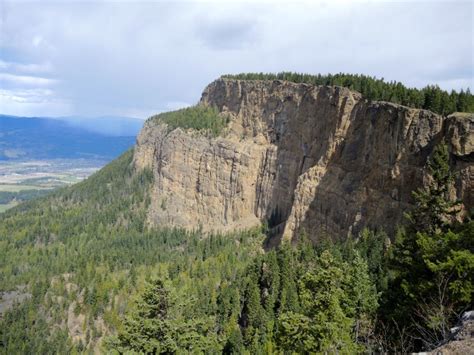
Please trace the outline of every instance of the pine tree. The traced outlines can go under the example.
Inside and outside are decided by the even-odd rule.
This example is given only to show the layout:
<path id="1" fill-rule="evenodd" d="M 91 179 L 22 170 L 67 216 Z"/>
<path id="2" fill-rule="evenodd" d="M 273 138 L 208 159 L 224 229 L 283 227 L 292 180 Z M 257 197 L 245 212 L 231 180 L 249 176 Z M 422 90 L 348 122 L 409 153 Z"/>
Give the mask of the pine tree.
<path id="1" fill-rule="evenodd" d="M 379 296 L 374 283 L 370 277 L 367 263 L 356 250 L 354 258 L 346 268 L 346 282 L 344 289 L 346 296 L 345 306 L 346 314 L 350 317 L 355 319 L 355 331 L 354 338 L 356 341 L 360 339 L 366 343 L 374 327 L 372 320 L 378 308 L 378 300 Z"/>
<path id="2" fill-rule="evenodd" d="M 343 349 L 348 353 L 357 349 L 351 334 L 353 320 L 345 314 L 342 304 L 347 296 L 342 288 L 343 270 L 337 263 L 329 251 L 324 251 L 319 259 L 317 267 L 311 272 L 307 272 L 302 278 L 300 282 L 301 313 L 289 312 L 283 313 L 279 318 L 279 327 L 278 342 L 283 349 L 305 353 L 310 352 L 337 352 Z"/>
<path id="3" fill-rule="evenodd" d="M 391 284 L 391 297 L 384 307 L 395 310 L 390 316 L 400 325 L 415 327 L 419 337 L 424 343 L 424 347 L 429 349 L 444 341 L 449 332 L 449 328 L 455 321 L 455 315 L 472 301 L 474 278 L 474 253 L 472 227 L 472 222 L 466 219 L 462 225 L 453 218 L 458 212 L 459 201 L 450 201 L 449 191 L 452 186 L 454 178 L 449 166 L 447 145 L 439 145 L 435 149 L 428 163 L 431 180 L 425 188 L 417 190 L 414 194 L 415 208 L 407 215 L 410 223 L 406 231 L 401 231 L 397 237 L 390 266 L 395 274 Z"/>
<path id="4" fill-rule="evenodd" d="M 289 243 L 285 243 L 280 246 L 278 257 L 280 268 L 280 283 L 281 287 L 279 301 L 277 304 L 278 312 L 281 313 L 287 311 L 299 311 L 299 304 L 296 280 L 296 263 L 291 245 Z"/>
<path id="5" fill-rule="evenodd" d="M 369 275 L 376 288 L 379 293 L 383 292 L 387 290 L 388 274 L 387 256 L 390 243 L 388 236 L 382 231 L 375 232 L 365 228 L 360 234 L 355 244 L 350 246 L 353 250 L 358 252 L 361 257 L 366 261 L 368 268 Z M 350 257 L 346 257 L 346 260 L 353 260 L 354 256 Z M 345 244 L 350 241 L 349 237 Z"/>
<path id="6" fill-rule="evenodd" d="M 170 304 L 169 291 L 162 279 L 157 279 L 148 286 L 137 303 L 135 311 L 125 318 L 123 331 L 119 333 L 117 339 L 113 340 L 109 346 L 116 349 L 120 352 L 130 349 L 139 352 L 160 354 L 161 353 L 175 353 L 177 349 L 176 341 L 172 338 L 172 330 L 171 325 L 167 320 Z"/>
<path id="7" fill-rule="evenodd" d="M 415 201 L 415 207 L 407 216 L 413 231 L 433 233 L 445 230 L 452 220 L 452 216 L 456 215 L 459 211 L 459 201 L 451 201 L 449 197 L 449 192 L 454 180 L 454 175 L 451 170 L 449 164 L 449 154 L 447 144 L 441 144 L 436 146 L 431 157 L 428 162 L 428 171 L 432 181 L 425 187 L 419 189 L 413 193 Z"/>

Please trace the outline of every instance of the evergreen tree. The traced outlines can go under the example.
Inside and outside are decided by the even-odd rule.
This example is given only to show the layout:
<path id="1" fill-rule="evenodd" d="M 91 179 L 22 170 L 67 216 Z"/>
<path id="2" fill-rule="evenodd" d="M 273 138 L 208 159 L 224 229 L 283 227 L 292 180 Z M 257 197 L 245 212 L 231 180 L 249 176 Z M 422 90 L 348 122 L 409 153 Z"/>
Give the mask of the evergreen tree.
<path id="1" fill-rule="evenodd" d="M 456 315 L 472 302 L 474 279 L 474 242 L 472 222 L 467 218 L 461 225 L 452 218 L 458 211 L 458 202 L 449 200 L 449 191 L 453 182 L 453 175 L 449 167 L 447 146 L 441 145 L 436 147 L 428 164 L 431 180 L 428 186 L 414 193 L 416 203 L 413 211 L 408 214 L 410 224 L 405 231 L 400 231 L 395 244 L 391 261 L 391 267 L 394 273 L 394 278 L 391 282 L 390 293 L 383 308 L 388 309 L 389 318 L 393 319 L 401 326 L 412 327 L 424 344 L 415 344 L 416 350 L 435 347 L 445 340 L 449 333 L 449 329 L 456 321 Z"/>
<path id="2" fill-rule="evenodd" d="M 360 340 L 367 344 L 374 327 L 373 320 L 378 308 L 378 300 L 379 296 L 376 289 L 375 285 L 370 277 L 367 263 L 356 250 L 354 258 L 347 267 L 346 276 L 346 283 L 344 289 L 346 295 L 345 306 L 344 308 L 348 316 L 355 319 L 354 336 L 355 341 Z"/>
<path id="3" fill-rule="evenodd" d="M 313 272 L 307 272 L 300 281 L 300 290 L 301 304 L 303 313 L 287 312 L 282 314 L 279 319 L 279 329 L 278 342 L 283 349 L 300 352 L 337 352 L 343 350 L 349 353 L 357 348 L 351 334 L 353 320 L 347 316 L 343 309 L 342 304 L 346 296 L 342 286 L 343 270 L 337 263 L 329 251 L 324 251 L 319 260 L 318 265 Z"/>
<path id="4" fill-rule="evenodd" d="M 376 287 L 378 294 L 387 290 L 388 274 L 387 255 L 390 241 L 387 235 L 383 232 L 375 232 L 365 228 L 361 233 L 357 242 L 353 247 L 367 263 L 368 270 L 370 277 Z"/>
<path id="5" fill-rule="evenodd" d="M 280 248 L 278 255 L 281 275 L 280 280 L 281 287 L 279 300 L 277 303 L 278 312 L 281 313 L 287 311 L 292 311 L 297 312 L 299 309 L 299 304 L 297 287 L 296 282 L 296 262 L 290 243 L 285 243 Z"/>
<path id="6" fill-rule="evenodd" d="M 454 175 L 451 171 L 449 164 L 449 154 L 447 144 L 438 144 L 435 148 L 431 157 L 428 162 L 428 170 L 431 180 L 427 186 L 419 189 L 413 193 L 415 201 L 415 207 L 407 216 L 411 224 L 411 230 L 420 232 L 434 233 L 445 230 L 450 223 L 453 216 L 459 212 L 458 208 L 459 202 L 450 200 L 448 196 L 454 180 Z"/>
<path id="7" fill-rule="evenodd" d="M 148 354 L 173 353 L 177 351 L 176 341 L 172 337 L 172 330 L 171 325 L 168 321 L 168 316 L 170 308 L 170 304 L 169 291 L 161 279 L 159 279 L 149 284 L 136 306 L 136 310 L 125 318 L 123 331 L 118 334 L 117 340 L 112 342 L 110 346 L 122 353 L 129 349 L 139 352 L 143 352 Z"/>
<path id="8" fill-rule="evenodd" d="M 322 75 L 313 75 L 285 72 L 275 74 L 269 73 L 243 73 L 235 75 L 224 75 L 223 78 L 237 79 L 242 80 L 285 80 L 299 83 L 301 82 L 316 85 L 343 86 L 361 92 L 364 97 L 369 101 L 375 100 L 382 101 L 388 101 L 412 107 L 426 109 L 441 114 L 446 115 L 456 111 L 463 112 L 474 112 L 474 97 L 470 92 L 469 87 L 466 91 L 462 90 L 458 93 L 454 91 L 450 95 L 445 91 L 441 90 L 437 85 L 430 85 L 422 89 L 408 88 L 398 82 L 393 81 L 389 82 L 373 77 L 362 75 L 347 74 L 343 73 Z"/>

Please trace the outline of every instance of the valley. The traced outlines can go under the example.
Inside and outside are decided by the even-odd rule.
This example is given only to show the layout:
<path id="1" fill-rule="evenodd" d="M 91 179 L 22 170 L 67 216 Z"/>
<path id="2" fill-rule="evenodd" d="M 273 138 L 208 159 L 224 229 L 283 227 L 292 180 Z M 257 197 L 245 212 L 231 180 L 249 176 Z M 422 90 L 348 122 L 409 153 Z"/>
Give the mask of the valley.
<path id="1" fill-rule="evenodd" d="M 363 1 L 102 1 L 38 1 L 0 0 L 0 355 L 220 355 L 324 355 L 407 354 L 474 355 L 474 38 L 473 25 L 474 1 L 457 0 Z"/>
<path id="2" fill-rule="evenodd" d="M 104 160 L 94 159 L 53 159 L 49 160 L 17 161 L 0 161 L 0 213 L 15 206 L 19 203 L 28 200 L 32 198 L 44 196 L 55 189 L 73 184 L 83 180 L 99 169 L 108 162 Z"/>

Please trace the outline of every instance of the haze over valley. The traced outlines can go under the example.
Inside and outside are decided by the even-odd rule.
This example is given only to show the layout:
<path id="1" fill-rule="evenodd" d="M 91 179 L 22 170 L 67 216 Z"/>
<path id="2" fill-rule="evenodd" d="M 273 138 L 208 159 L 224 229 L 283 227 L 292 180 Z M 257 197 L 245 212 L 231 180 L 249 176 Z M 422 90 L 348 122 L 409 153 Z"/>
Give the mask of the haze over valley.
<path id="1" fill-rule="evenodd" d="M 52 118 L 23 117 L 0 115 L 0 212 L 1 212 L 31 198 L 45 195 L 56 188 L 66 186 L 80 181 L 99 169 L 126 150 L 131 148 L 135 142 L 136 136 L 144 120 L 121 117 L 111 117 L 89 118 L 74 117 Z"/>

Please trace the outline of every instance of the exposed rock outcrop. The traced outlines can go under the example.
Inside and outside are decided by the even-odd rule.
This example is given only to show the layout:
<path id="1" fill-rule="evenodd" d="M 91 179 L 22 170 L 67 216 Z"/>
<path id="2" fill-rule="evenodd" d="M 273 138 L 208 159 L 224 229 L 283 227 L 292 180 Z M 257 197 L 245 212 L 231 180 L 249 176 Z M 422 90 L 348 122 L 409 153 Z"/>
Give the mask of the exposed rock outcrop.
<path id="1" fill-rule="evenodd" d="M 368 102 L 358 93 L 342 87 L 317 86 L 280 81 L 247 81 L 219 79 L 209 85 L 202 94 L 200 105 L 212 105 L 232 118 L 227 129 L 221 137 L 207 138 L 195 132 L 176 129 L 171 131 L 164 125 L 148 120 L 137 140 L 134 161 L 137 168 L 151 167 L 156 175 L 148 218 L 150 225 L 171 225 L 208 230 L 225 230 L 250 227 L 266 220 L 277 235 L 292 239 L 304 230 L 312 239 L 324 234 L 344 239 L 349 233 L 356 233 L 366 226 L 375 228 L 383 226 L 391 233 L 412 201 L 411 192 L 426 181 L 425 167 L 427 158 L 436 144 L 445 138 L 450 144 L 453 166 L 458 173 L 454 195 L 463 200 L 466 210 L 473 207 L 474 145 L 474 114 L 454 114 L 446 118 L 426 110 L 414 109 L 386 102 Z"/>
<path id="2" fill-rule="evenodd" d="M 464 312 L 458 324 L 455 328 L 451 329 L 452 335 L 447 343 L 431 351 L 429 354 L 436 355 L 474 355 L 474 311 L 467 311 L 469 312 Z"/>

